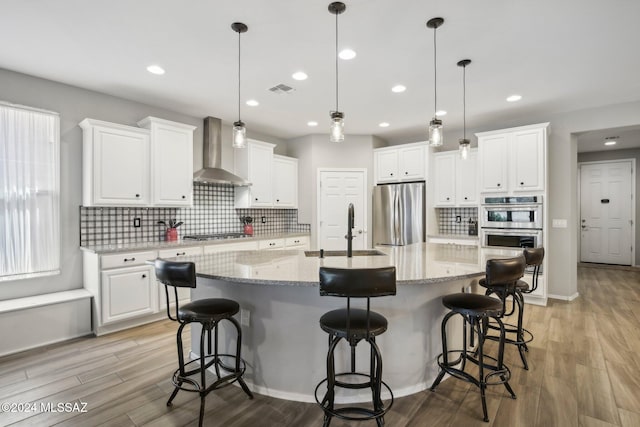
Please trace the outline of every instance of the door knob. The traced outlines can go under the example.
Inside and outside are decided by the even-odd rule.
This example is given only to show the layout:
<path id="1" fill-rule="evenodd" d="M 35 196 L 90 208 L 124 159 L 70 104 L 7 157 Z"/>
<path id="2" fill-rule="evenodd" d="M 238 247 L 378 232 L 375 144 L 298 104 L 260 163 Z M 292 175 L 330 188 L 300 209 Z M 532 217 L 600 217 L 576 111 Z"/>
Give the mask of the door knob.
<path id="1" fill-rule="evenodd" d="M 359 231 L 358 229 L 358 234 L 362 234 L 363 232 L 363 231 L 361 228 Z"/>
<path id="2" fill-rule="evenodd" d="M 586 229 L 588 227 L 584 224 L 582 225 L 581 226 L 582 229 Z"/>

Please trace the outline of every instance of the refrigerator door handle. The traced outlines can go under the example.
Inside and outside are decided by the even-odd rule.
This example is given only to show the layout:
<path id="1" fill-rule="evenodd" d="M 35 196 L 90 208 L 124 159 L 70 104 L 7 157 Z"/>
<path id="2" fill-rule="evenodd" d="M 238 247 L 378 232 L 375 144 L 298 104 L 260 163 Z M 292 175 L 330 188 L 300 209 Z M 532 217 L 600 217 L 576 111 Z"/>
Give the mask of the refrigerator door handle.
<path id="1" fill-rule="evenodd" d="M 402 236 L 401 231 L 401 207 L 400 192 L 396 190 L 394 193 L 394 229 L 393 244 L 395 245 L 402 244 L 401 240 Z"/>

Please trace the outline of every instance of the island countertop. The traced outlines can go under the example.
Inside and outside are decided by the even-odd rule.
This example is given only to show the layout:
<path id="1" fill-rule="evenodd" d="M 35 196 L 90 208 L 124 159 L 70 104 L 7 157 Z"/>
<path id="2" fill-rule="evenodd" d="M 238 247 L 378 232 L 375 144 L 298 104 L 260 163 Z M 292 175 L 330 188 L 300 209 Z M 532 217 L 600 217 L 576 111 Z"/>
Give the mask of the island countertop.
<path id="1" fill-rule="evenodd" d="M 484 275 L 484 268 L 480 265 L 479 250 L 474 246 L 428 243 L 419 243 L 410 245 L 397 247 L 380 246 L 375 248 L 384 255 L 354 256 L 350 258 L 343 256 L 307 257 L 304 251 L 286 250 L 239 251 L 216 253 L 181 258 L 182 261 L 193 261 L 196 265 L 196 269 L 198 277 L 248 284 L 306 286 L 318 285 L 318 268 L 322 266 L 342 268 L 370 268 L 396 266 L 398 284 L 403 285 L 427 284 L 479 276 Z"/>

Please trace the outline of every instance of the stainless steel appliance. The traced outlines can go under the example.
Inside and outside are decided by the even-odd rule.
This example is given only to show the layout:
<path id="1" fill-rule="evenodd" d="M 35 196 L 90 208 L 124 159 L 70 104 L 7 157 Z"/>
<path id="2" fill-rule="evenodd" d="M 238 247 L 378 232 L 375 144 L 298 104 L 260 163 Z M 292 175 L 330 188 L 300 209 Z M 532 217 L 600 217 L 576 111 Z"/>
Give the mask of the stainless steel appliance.
<path id="1" fill-rule="evenodd" d="M 486 197 L 483 201 L 481 208 L 481 220 L 482 230 L 481 243 L 483 247 L 509 248 L 538 247 L 543 245 L 543 208 L 541 196 L 516 196 L 514 197 Z"/>
<path id="2" fill-rule="evenodd" d="M 374 187 L 373 196 L 373 245 L 388 245 L 401 246 L 425 241 L 425 182 L 415 182 L 411 183 L 378 185 Z"/>
<path id="3" fill-rule="evenodd" d="M 484 199 L 481 212 L 482 216 L 481 225 L 484 228 L 513 228 L 520 229 L 524 228 L 533 229 L 543 229 L 542 200 L 541 196 L 521 196 L 519 197 L 488 197 Z"/>

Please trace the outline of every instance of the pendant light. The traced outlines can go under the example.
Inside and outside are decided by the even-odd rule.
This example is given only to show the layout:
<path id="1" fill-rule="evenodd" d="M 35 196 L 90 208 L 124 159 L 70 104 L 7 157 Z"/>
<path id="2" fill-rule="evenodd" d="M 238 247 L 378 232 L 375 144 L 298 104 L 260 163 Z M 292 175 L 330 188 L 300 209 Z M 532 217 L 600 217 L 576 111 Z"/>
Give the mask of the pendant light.
<path id="1" fill-rule="evenodd" d="M 429 20 L 426 24 L 428 28 L 434 28 L 434 108 L 434 115 L 429 125 L 429 144 L 434 147 L 443 146 L 443 132 L 442 121 L 437 116 L 437 68 L 436 31 L 444 22 L 444 18 L 437 17 Z"/>
<path id="2" fill-rule="evenodd" d="M 458 61 L 457 65 L 463 68 L 463 138 L 459 140 L 459 149 L 460 155 L 462 159 L 467 159 L 469 153 L 470 147 L 470 140 L 466 138 L 466 68 L 472 61 L 468 59 Z"/>
<path id="3" fill-rule="evenodd" d="M 346 5 L 341 2 L 334 2 L 328 5 L 328 11 L 336 16 L 335 30 L 336 36 L 336 41 L 335 48 L 336 46 L 335 58 L 336 76 L 335 80 L 336 94 L 336 109 L 330 113 L 331 124 L 330 129 L 330 142 L 342 142 L 344 139 L 344 114 L 339 111 L 339 106 L 338 102 L 339 98 L 338 83 L 338 15 L 342 13 L 346 10 Z"/>
<path id="4" fill-rule="evenodd" d="M 240 35 L 248 30 L 248 26 L 243 23 L 236 22 L 231 25 L 232 30 L 238 33 L 238 120 L 233 123 L 233 127 L 232 136 L 233 142 L 232 144 L 233 148 L 246 148 L 246 130 L 245 125 L 241 120 L 240 112 L 241 100 L 241 54 Z"/>

